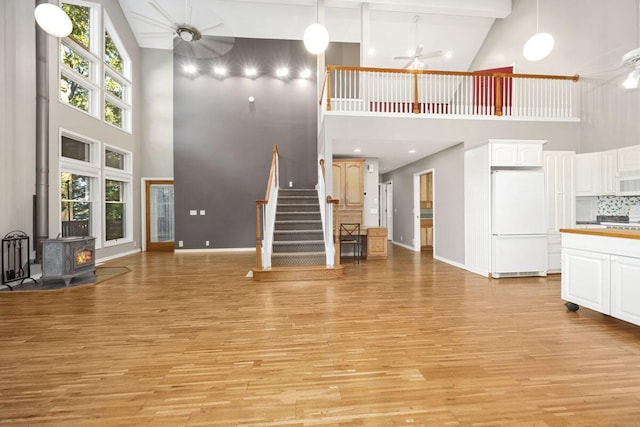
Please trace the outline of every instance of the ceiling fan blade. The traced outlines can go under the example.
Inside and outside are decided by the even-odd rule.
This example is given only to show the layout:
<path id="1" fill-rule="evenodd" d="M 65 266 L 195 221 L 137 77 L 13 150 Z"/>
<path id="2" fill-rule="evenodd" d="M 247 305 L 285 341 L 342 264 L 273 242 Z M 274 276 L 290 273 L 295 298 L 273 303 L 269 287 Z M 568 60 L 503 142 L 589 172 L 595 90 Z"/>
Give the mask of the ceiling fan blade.
<path id="1" fill-rule="evenodd" d="M 415 59 L 411 59 L 410 61 L 403 66 L 403 69 L 407 69 L 411 68 L 412 64 L 413 66 L 414 60 Z"/>
<path id="2" fill-rule="evenodd" d="M 178 37 L 174 38 L 174 53 L 178 55 L 194 59 L 210 59 L 219 57 L 224 55 L 230 51 L 234 45 L 235 39 L 230 37 L 204 36 L 202 38 L 196 41 L 187 42 Z"/>
<path id="3" fill-rule="evenodd" d="M 190 58 L 196 59 L 196 56 L 192 46 L 195 42 L 188 42 L 183 40 L 179 37 L 175 37 L 173 47 L 174 54 L 185 57 Z"/>
<path id="4" fill-rule="evenodd" d="M 149 0 L 148 3 L 151 6 L 159 13 L 164 17 L 169 24 L 175 27 L 179 26 L 178 25 L 173 17 L 155 0 Z"/>
<path id="5" fill-rule="evenodd" d="M 422 44 L 418 44 L 414 52 L 413 56 L 416 57 L 420 57 L 422 54 L 422 50 L 423 52 L 424 47 Z"/>
<path id="6" fill-rule="evenodd" d="M 436 51 L 434 51 L 423 54 L 418 56 L 418 58 L 422 59 L 426 59 L 431 58 L 442 56 L 443 52 L 440 50 Z"/>
<path id="7" fill-rule="evenodd" d="M 203 36 L 198 42 L 204 47 L 212 52 L 217 56 L 222 56 L 228 53 L 233 47 L 236 40 L 232 37 L 208 36 Z"/>
<path id="8" fill-rule="evenodd" d="M 216 24 L 204 28 L 199 30 L 201 31 L 199 32 L 203 33 L 207 31 L 211 30 L 224 25 L 225 24 L 221 22 Z"/>
<path id="9" fill-rule="evenodd" d="M 136 19 L 142 22 L 161 28 L 171 30 L 172 32 L 175 31 L 175 26 L 169 25 L 163 22 L 158 21 L 152 18 L 150 18 L 146 16 L 133 11 L 129 13 Z"/>
<path id="10" fill-rule="evenodd" d="M 396 56 L 392 59 L 397 60 L 407 60 L 412 59 L 415 57 L 411 56 Z"/>

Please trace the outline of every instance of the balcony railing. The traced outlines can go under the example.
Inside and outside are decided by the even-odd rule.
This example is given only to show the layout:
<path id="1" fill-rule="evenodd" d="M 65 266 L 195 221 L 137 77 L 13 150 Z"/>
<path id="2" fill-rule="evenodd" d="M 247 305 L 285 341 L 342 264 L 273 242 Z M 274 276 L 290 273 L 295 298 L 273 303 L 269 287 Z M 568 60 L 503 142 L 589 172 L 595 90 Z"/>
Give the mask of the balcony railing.
<path id="1" fill-rule="evenodd" d="M 579 99 L 578 76 L 520 74 L 396 69 L 336 66 L 327 66 L 320 105 L 325 104 L 325 111 L 375 113 L 404 113 L 443 116 L 507 116 L 517 118 L 538 118 L 567 119 L 579 117 Z"/>

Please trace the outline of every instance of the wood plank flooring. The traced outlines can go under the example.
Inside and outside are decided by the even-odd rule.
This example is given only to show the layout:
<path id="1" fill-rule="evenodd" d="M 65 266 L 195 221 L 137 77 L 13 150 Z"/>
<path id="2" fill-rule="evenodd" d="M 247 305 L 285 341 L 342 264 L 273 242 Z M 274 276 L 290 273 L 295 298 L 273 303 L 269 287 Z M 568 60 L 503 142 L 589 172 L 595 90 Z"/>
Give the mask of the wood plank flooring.
<path id="1" fill-rule="evenodd" d="M 583 308 L 576 313 L 568 312 L 560 299 L 560 277 L 489 280 L 432 259 L 430 252 L 416 253 L 390 245 L 389 259 L 347 264 L 343 280 L 260 283 L 245 276 L 254 264 L 253 254 L 145 253 L 110 261 L 107 265 L 128 267 L 131 272 L 102 283 L 56 291 L 0 293 L 0 426 L 567 426 L 640 426 L 640 328 Z"/>

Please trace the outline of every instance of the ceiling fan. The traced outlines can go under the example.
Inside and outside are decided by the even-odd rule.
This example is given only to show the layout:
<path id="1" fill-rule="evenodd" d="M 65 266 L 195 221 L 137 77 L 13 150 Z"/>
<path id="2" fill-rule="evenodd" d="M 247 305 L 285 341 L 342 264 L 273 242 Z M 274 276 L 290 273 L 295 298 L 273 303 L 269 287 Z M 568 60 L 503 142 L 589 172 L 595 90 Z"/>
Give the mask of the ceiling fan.
<path id="1" fill-rule="evenodd" d="M 399 60 L 409 60 L 403 67 L 405 69 L 409 68 L 412 69 L 425 69 L 429 66 L 422 60 L 438 57 L 442 55 L 442 51 L 439 50 L 423 53 L 424 45 L 417 43 L 415 48 L 410 55 L 406 56 L 396 56 L 392 59 Z M 415 15 L 412 20 L 415 25 L 415 37 L 417 41 L 418 35 L 418 29 L 419 15 Z"/>
<path id="2" fill-rule="evenodd" d="M 180 20 L 171 15 L 157 0 L 148 0 L 147 4 L 153 8 L 159 15 L 158 19 L 131 10 L 131 15 L 138 20 L 163 30 L 156 32 L 146 32 L 140 33 L 146 37 L 162 37 L 171 38 L 171 43 L 175 54 L 196 59 L 210 59 L 222 56 L 229 52 L 232 48 L 235 40 L 233 37 L 214 36 L 204 35 L 204 33 L 224 25 L 221 21 L 203 28 L 199 28 L 192 23 L 193 13 L 193 8 L 189 0 L 185 0 L 184 19 Z M 216 17 L 210 9 L 197 12 L 196 17 L 211 16 Z"/>

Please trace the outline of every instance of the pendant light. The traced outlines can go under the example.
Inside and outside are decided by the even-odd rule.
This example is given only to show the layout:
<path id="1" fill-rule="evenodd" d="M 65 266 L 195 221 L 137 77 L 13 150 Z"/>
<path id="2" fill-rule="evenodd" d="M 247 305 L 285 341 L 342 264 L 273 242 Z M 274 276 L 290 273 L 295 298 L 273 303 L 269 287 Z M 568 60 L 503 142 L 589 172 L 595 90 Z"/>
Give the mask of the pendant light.
<path id="1" fill-rule="evenodd" d="M 537 61 L 546 57 L 552 50 L 554 46 L 554 39 L 551 34 L 543 32 L 539 32 L 539 0 L 536 0 L 536 34 L 529 38 L 523 49 L 523 54 L 528 61 Z"/>
<path id="2" fill-rule="evenodd" d="M 66 37 L 72 32 L 72 23 L 69 17 L 61 8 L 56 5 L 48 3 L 42 3 L 37 5 L 34 11 L 34 17 L 39 26 L 47 33 L 55 37 Z"/>
<path id="3" fill-rule="evenodd" d="M 327 29 L 322 24 L 318 23 L 318 12 L 319 6 L 317 1 L 316 4 L 316 23 L 312 24 L 305 30 L 303 38 L 305 48 L 311 53 L 317 55 L 325 51 L 329 42 L 329 35 Z"/>

